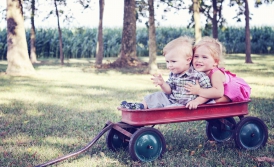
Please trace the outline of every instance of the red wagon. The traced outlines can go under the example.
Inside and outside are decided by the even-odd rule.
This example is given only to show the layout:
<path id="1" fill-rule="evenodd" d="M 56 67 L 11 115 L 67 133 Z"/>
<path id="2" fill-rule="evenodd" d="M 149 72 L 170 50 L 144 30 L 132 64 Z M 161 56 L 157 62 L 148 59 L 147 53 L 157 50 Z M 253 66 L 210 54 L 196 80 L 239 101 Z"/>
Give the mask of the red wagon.
<path id="1" fill-rule="evenodd" d="M 116 151 L 122 148 L 128 148 L 130 155 L 133 160 L 144 161 L 153 161 L 162 155 L 166 149 L 166 143 L 164 137 L 160 131 L 154 128 L 154 125 L 159 124 L 175 123 L 184 122 L 204 120 L 207 120 L 206 130 L 206 134 L 209 140 L 219 142 L 223 142 L 233 138 L 236 144 L 240 149 L 253 150 L 265 146 L 268 138 L 268 131 L 267 127 L 263 121 L 256 117 L 243 117 L 248 114 L 248 103 L 251 101 L 244 101 L 242 102 L 221 103 L 213 104 L 206 104 L 198 106 L 198 108 L 194 110 L 190 110 L 184 107 L 171 107 L 154 109 L 138 110 L 120 109 L 122 113 L 122 120 L 118 123 L 107 122 L 103 130 L 86 146 L 75 152 L 48 162 L 37 166 L 39 167 L 51 165 L 81 153 L 90 148 L 103 134 L 108 131 L 106 138 L 107 145 L 111 150 Z M 234 117 L 239 117 L 239 121 L 237 124 Z"/>
<path id="2" fill-rule="evenodd" d="M 206 131 L 208 139 L 219 142 L 223 142 L 233 138 L 237 146 L 242 149 L 253 150 L 261 147 L 266 144 L 268 137 L 268 132 L 267 127 L 263 121 L 256 117 L 243 117 L 248 114 L 248 105 L 249 101 L 244 101 L 242 102 L 221 103 L 200 105 L 197 109 L 193 110 L 183 107 L 175 107 L 139 110 L 120 109 L 122 113 L 122 122 L 118 124 L 120 126 L 114 126 L 109 132 L 106 139 L 108 147 L 114 151 L 122 147 L 128 147 L 130 155 L 133 160 L 146 161 L 153 161 L 164 153 L 166 148 L 165 140 L 161 132 L 153 127 L 155 124 L 162 124 L 184 122 L 204 120 L 207 120 Z M 239 117 L 240 120 L 237 124 L 233 117 Z M 152 124 L 152 127 L 148 126 Z"/>

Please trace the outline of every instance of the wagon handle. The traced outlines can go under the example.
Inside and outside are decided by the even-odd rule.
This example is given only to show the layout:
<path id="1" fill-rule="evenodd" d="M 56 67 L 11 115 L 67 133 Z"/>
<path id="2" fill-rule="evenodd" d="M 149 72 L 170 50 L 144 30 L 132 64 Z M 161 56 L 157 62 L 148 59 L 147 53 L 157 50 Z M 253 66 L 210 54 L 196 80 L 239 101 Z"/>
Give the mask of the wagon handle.
<path id="1" fill-rule="evenodd" d="M 103 134 L 112 128 L 115 124 L 109 121 L 108 121 L 105 126 L 99 134 L 89 143 L 84 147 L 77 151 L 64 156 L 47 162 L 36 166 L 37 167 L 43 167 L 55 164 L 55 163 L 60 162 L 64 160 L 77 155 L 89 149 Z"/>

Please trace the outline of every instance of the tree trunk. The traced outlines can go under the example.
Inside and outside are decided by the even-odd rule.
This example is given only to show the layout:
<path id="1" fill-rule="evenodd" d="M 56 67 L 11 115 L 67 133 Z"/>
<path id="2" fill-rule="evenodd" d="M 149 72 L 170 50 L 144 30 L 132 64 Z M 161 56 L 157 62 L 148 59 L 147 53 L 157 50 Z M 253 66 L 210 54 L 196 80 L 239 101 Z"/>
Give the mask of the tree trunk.
<path id="1" fill-rule="evenodd" d="M 35 0 L 32 0 L 31 3 L 31 35 L 30 44 L 31 42 L 30 51 L 30 59 L 32 63 L 38 62 L 37 61 L 36 49 L 35 42 L 36 38 L 35 29 L 34 21 L 35 11 Z"/>
<path id="2" fill-rule="evenodd" d="M 217 15 L 218 11 L 217 4 L 217 0 L 212 0 L 213 12 L 212 27 L 212 32 L 213 38 L 218 39 L 218 26 Z"/>
<path id="3" fill-rule="evenodd" d="M 113 63 L 114 66 L 123 67 L 130 66 L 134 66 L 138 65 L 138 60 L 136 54 L 136 17 L 135 4 L 135 0 L 124 0 L 124 16 L 123 25 L 122 38 L 120 55 L 118 59 Z"/>
<path id="4" fill-rule="evenodd" d="M 97 43 L 96 54 L 96 65 L 101 66 L 102 64 L 102 62 L 104 54 L 104 50 L 103 35 L 103 21 L 104 5 L 104 0 L 99 0 L 99 7 L 100 11 L 99 18 L 98 35 Z"/>
<path id="5" fill-rule="evenodd" d="M 245 44 L 246 46 L 245 51 L 246 55 L 245 59 L 245 63 L 253 63 L 251 59 L 251 49 L 250 34 L 249 18 L 249 9 L 248 0 L 245 0 L 245 22 L 246 20 L 245 29 Z"/>
<path id="6" fill-rule="evenodd" d="M 157 58 L 157 52 L 156 39 L 155 26 L 154 9 L 154 0 L 148 0 L 149 10 L 149 63 L 148 68 L 146 72 L 147 73 L 152 74 L 156 73 L 158 69 L 156 60 Z"/>
<path id="7" fill-rule="evenodd" d="M 6 72 L 7 74 L 11 75 L 22 76 L 31 75 L 35 73 L 35 71 L 31 63 L 29 58 L 27 44 L 25 30 L 24 25 L 24 21 L 22 9 L 22 5 L 20 0 L 7 0 L 7 33 L 7 42 L 8 46 L 7 53 L 8 66 Z"/>
<path id="8" fill-rule="evenodd" d="M 202 37 L 201 30 L 200 14 L 200 5 L 198 0 L 193 0 L 193 13 L 195 25 L 195 42 L 196 42 L 200 41 Z"/>
<path id="9" fill-rule="evenodd" d="M 59 45 L 60 57 L 61 65 L 64 65 L 64 57 L 63 53 L 62 40 L 62 32 L 60 27 L 59 18 L 59 14 L 57 6 L 56 0 L 54 0 L 54 3 L 56 11 L 57 20 L 58 26 L 59 40 Z"/>

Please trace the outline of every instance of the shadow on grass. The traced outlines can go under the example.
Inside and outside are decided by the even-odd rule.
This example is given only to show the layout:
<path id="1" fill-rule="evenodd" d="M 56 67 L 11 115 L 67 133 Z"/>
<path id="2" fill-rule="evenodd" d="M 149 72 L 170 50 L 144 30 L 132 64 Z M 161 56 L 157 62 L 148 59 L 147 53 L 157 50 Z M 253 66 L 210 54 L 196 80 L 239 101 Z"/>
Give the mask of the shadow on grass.
<path id="1" fill-rule="evenodd" d="M 4 166 L 9 166 L 11 163 L 16 164 L 22 164 L 22 166 L 37 165 L 44 162 L 58 157 L 63 154 L 64 155 L 78 150 L 83 147 L 95 137 L 101 130 L 104 126 L 106 121 L 110 119 L 120 119 L 118 117 L 114 118 L 113 115 L 107 114 L 107 111 L 91 111 L 81 112 L 54 105 L 44 104 L 40 104 L 30 105 L 21 101 L 14 101 L 7 105 L 1 105 L 0 109 L 5 116 L 0 118 L 0 120 L 3 124 L 0 129 L 2 133 L 0 137 L 2 141 L 0 153 L 2 151 L 0 163 Z M 95 145 L 80 156 L 81 157 L 87 154 L 98 154 L 101 152 L 108 152 L 103 136 Z M 38 110 L 31 114 L 28 112 L 31 110 Z M 15 151 L 16 148 L 19 151 Z"/>
<path id="2" fill-rule="evenodd" d="M 50 84 L 46 81 L 33 78 L 19 77 L 1 77 L 2 88 L 1 92 L 9 94 L 13 92 L 19 92 L 23 90 L 25 98 L 14 97 L 12 101 L 9 96 L 3 97 L 0 100 L 1 103 L 0 108 L 1 114 L 0 121 L 5 123 L 0 129 L 1 133 L 0 137 L 3 142 L 0 152 L 0 157 L 2 156 L 0 163 L 4 166 L 9 166 L 11 163 L 16 164 L 22 164 L 22 166 L 36 165 L 58 157 L 63 154 L 67 154 L 76 151 L 84 146 L 101 131 L 105 123 L 109 120 L 116 122 L 120 121 L 120 113 L 114 111 L 119 103 L 117 101 L 117 95 L 122 97 L 125 94 L 130 94 L 134 96 L 135 90 L 125 90 L 112 88 L 105 86 L 91 86 L 80 84 L 71 84 L 73 85 L 60 84 L 60 81 L 53 80 Z M 105 151 L 107 156 L 123 158 L 118 165 L 125 165 L 128 159 L 128 154 L 122 154 L 114 155 L 106 148 L 106 144 L 103 136 L 94 147 L 88 150 L 86 154 L 98 154 Z M 38 96 L 36 100 L 32 101 L 27 96 Z M 75 142 L 66 143 L 66 139 L 70 139 Z M 145 90 L 140 91 L 143 95 L 149 90 Z M 17 151 L 9 151 L 17 148 L 21 148 Z M 66 102 L 61 103 L 62 99 Z M 36 151 L 28 151 L 31 149 Z M 93 92 L 98 91 L 98 94 Z M 23 146 L 19 143 L 24 143 Z"/>
<path id="3" fill-rule="evenodd" d="M 109 114 L 107 110 L 81 111 L 66 108 L 65 106 L 53 105 L 40 103 L 36 104 L 30 104 L 23 101 L 13 101 L 9 104 L 5 105 L 1 105 L 0 109 L 4 115 L 0 120 L 3 124 L 0 131 L 8 133 L 1 135 L 2 145 L 2 157 L 0 161 L 2 165 L 7 166 L 14 164 L 22 164 L 22 166 L 32 165 L 36 165 L 44 162 L 75 151 L 83 147 L 94 137 L 99 133 L 106 121 L 101 120 L 110 120 L 114 116 Z M 175 155 L 173 158 L 179 155 L 183 156 L 185 161 L 189 161 L 189 156 L 200 161 L 206 165 L 210 163 L 201 157 L 205 156 L 210 158 L 212 163 L 218 163 L 217 159 L 211 158 L 228 155 L 231 159 L 237 159 L 240 157 L 235 157 L 235 149 L 237 153 L 238 151 L 241 158 L 240 165 L 251 162 L 247 160 L 251 156 L 269 155 L 273 150 L 273 143 L 269 143 L 265 148 L 253 152 L 251 151 L 247 152 L 238 150 L 232 140 L 221 144 L 208 143 L 205 133 L 205 121 L 196 121 L 190 122 L 160 125 L 155 126 L 164 134 L 167 144 L 168 151 L 161 160 L 158 160 L 154 163 L 159 164 L 163 161 L 168 161 L 171 155 Z M 269 129 L 269 138 L 274 139 L 273 124 L 274 113 L 273 111 L 274 103 L 268 99 L 254 98 L 250 104 L 249 108 L 249 116 L 256 116 L 263 120 L 267 125 Z M 106 157 L 118 159 L 121 165 L 128 165 L 129 155 L 123 151 L 113 154 L 106 146 L 103 136 L 97 143 L 85 153 L 81 154 L 76 158 L 71 158 L 60 165 L 65 164 L 74 160 L 85 157 L 87 155 L 96 155 L 100 156 L 100 152 L 104 152 Z M 8 151 L 14 149 L 22 150 L 20 151 Z M 30 113 L 31 110 L 37 110 L 34 113 Z M 119 116 L 116 116 L 115 120 L 119 120 Z M 31 147 L 34 151 L 28 151 Z M 72 139 L 68 143 L 67 139 Z M 38 150 L 32 147 L 38 147 Z M 237 164 L 229 162 L 233 165 Z"/>
<path id="4" fill-rule="evenodd" d="M 2 97 L 0 101 L 6 103 L 0 104 L 0 120 L 1 124 L 0 129 L 0 137 L 2 141 L 0 152 L 0 164 L 7 167 L 11 164 L 19 164 L 22 166 L 36 165 L 50 159 L 59 157 L 59 154 L 66 154 L 76 150 L 84 146 L 101 131 L 106 121 L 111 120 L 115 122 L 120 120 L 120 114 L 109 110 L 111 107 L 113 111 L 118 106 L 102 105 L 103 100 L 107 103 L 112 100 L 112 104 L 117 103 L 114 98 L 117 94 L 130 93 L 120 90 L 116 90 L 112 88 L 101 86 L 71 85 L 61 85 L 57 82 L 52 82 L 49 86 L 47 81 L 37 79 L 20 77 L 7 77 L 5 78 L 0 78 L 2 85 L 1 93 L 9 93 L 24 90 L 31 93 L 26 93 L 26 98 L 22 101 L 17 97 L 13 97 L 18 100 L 12 100 L 8 97 Z M 95 145 L 95 149 L 88 150 L 87 154 L 97 154 L 101 152 L 106 152 L 105 142 L 101 140 L 97 142 L 105 147 Z M 34 102 L 30 101 L 27 96 L 31 96 L 33 92 L 41 96 Z M 105 90 L 95 95 L 85 90 Z M 27 150 L 34 147 L 41 147 L 41 150 L 36 150 L 36 153 Z M 66 103 L 58 103 L 59 100 L 66 99 L 71 100 L 71 105 L 69 101 Z M 62 143 L 67 139 L 71 139 L 74 141 L 69 144 Z M 69 89 L 69 92 L 57 91 L 61 89 Z M 81 103 L 86 103 L 87 106 L 82 108 Z M 54 142 L 48 142 L 51 140 L 57 140 Z M 24 144 L 21 147 L 22 140 Z M 14 150 L 19 147 L 18 151 Z M 132 89 L 132 94 L 135 92 Z M 47 152 L 47 149 L 52 150 Z"/>

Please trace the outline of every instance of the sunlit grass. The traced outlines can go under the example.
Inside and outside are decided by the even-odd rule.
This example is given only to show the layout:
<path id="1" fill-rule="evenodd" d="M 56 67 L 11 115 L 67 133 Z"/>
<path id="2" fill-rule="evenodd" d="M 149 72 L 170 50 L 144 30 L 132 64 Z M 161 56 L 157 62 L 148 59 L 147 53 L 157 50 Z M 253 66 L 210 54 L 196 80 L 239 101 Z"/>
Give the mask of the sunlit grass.
<path id="1" fill-rule="evenodd" d="M 107 121 L 117 122 L 121 121 L 121 114 L 116 107 L 124 100 L 139 102 L 148 93 L 160 90 L 151 83 L 150 75 L 138 73 L 144 69 L 95 69 L 90 66 L 94 60 L 84 59 L 67 59 L 64 67 L 60 66 L 58 61 L 54 60 L 35 65 L 37 75 L 30 77 L 13 77 L 1 74 L 0 79 L 1 84 L 0 91 L 0 166 L 33 166 L 78 150 L 92 140 L 101 130 Z M 127 151 L 112 152 L 106 147 L 105 135 L 87 152 L 58 164 L 58 166 L 70 167 L 95 166 L 221 166 L 259 166 L 254 157 L 261 157 L 265 156 L 273 158 L 274 146 L 274 82 L 274 55 L 252 55 L 253 64 L 244 64 L 244 54 L 227 55 L 225 68 L 245 79 L 252 86 L 251 102 L 249 106 L 249 115 L 259 117 L 267 124 L 269 132 L 269 141 L 265 148 L 254 151 L 243 151 L 236 148 L 233 140 L 220 144 L 208 142 L 205 133 L 205 121 L 199 121 L 174 124 L 156 125 L 155 128 L 159 129 L 165 137 L 167 145 L 167 152 L 162 159 L 147 163 L 133 162 Z M 157 61 L 160 68 L 159 72 L 166 78 L 168 74 L 163 56 L 158 56 Z M 6 69 L 6 62 L 0 61 L 0 69 Z M 141 58 L 147 62 L 149 58 Z M 265 161 L 261 165 L 269 165 Z M 113 61 L 113 57 L 107 61 Z"/>

